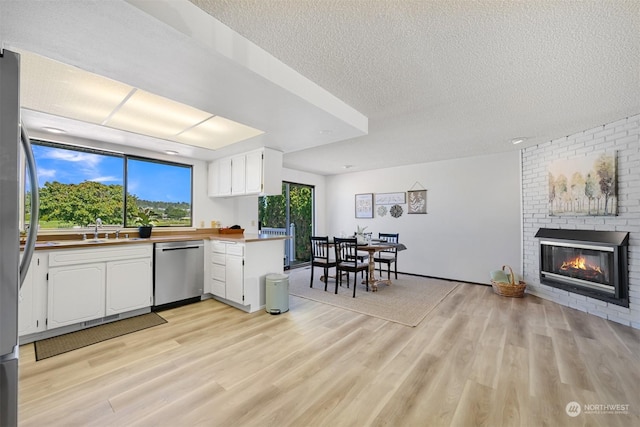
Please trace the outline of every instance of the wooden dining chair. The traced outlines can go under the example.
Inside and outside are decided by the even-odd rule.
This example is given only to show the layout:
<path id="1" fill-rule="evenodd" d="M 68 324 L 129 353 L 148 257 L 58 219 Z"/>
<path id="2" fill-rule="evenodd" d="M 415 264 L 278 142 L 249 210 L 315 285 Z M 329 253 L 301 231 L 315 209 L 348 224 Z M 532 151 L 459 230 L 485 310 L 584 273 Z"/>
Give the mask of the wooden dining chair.
<path id="1" fill-rule="evenodd" d="M 324 269 L 324 273 L 325 283 L 324 290 L 327 291 L 327 286 L 329 269 L 336 267 L 336 260 L 333 252 L 330 248 L 329 240 L 328 236 L 310 236 L 311 252 L 311 272 L 310 287 L 313 288 L 314 272 L 315 267 L 320 267 Z"/>
<path id="2" fill-rule="evenodd" d="M 397 248 L 391 248 L 382 250 L 376 253 L 374 257 L 374 262 L 379 263 L 379 271 L 382 275 L 382 264 L 387 264 L 388 275 L 388 279 L 390 279 L 390 274 L 391 264 L 394 264 L 395 279 L 397 279 Z M 391 243 L 398 243 L 399 239 L 399 233 L 379 233 L 379 239 Z"/>
<path id="3" fill-rule="evenodd" d="M 354 279 L 353 296 L 355 299 L 357 284 L 357 272 L 366 272 L 368 269 L 368 262 L 360 262 L 357 257 L 358 247 L 356 238 L 340 238 L 334 237 L 335 256 L 337 264 L 336 266 L 337 276 L 335 293 L 337 294 L 338 290 L 338 285 L 342 285 L 343 275 L 342 277 L 342 272 L 346 272 L 347 282 L 347 288 L 349 285 L 349 273 L 354 272 Z M 365 274 L 366 291 L 369 291 L 369 275 Z"/>
<path id="4" fill-rule="evenodd" d="M 369 261 L 369 251 L 359 250 L 358 249 L 356 257 L 358 261 L 363 263 Z M 362 234 L 366 242 L 367 241 L 371 241 L 372 236 L 373 232 L 368 232 Z M 365 274 L 363 271 L 362 275 L 363 279 Z M 353 235 L 355 236 L 357 240 L 357 236 Z"/>

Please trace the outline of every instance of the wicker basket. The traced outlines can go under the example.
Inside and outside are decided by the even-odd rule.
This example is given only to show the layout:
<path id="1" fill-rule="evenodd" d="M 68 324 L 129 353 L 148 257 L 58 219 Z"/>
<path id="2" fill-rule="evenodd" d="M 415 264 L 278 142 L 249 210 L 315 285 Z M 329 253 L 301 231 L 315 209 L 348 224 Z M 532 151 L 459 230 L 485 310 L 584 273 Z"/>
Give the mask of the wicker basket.
<path id="1" fill-rule="evenodd" d="M 512 297 L 523 297 L 526 286 L 526 282 L 520 281 L 517 285 L 515 282 L 515 276 L 510 266 L 504 265 L 501 270 L 509 269 L 508 277 L 510 278 L 510 283 L 505 283 L 501 282 L 491 281 L 494 292 L 501 296 Z"/>

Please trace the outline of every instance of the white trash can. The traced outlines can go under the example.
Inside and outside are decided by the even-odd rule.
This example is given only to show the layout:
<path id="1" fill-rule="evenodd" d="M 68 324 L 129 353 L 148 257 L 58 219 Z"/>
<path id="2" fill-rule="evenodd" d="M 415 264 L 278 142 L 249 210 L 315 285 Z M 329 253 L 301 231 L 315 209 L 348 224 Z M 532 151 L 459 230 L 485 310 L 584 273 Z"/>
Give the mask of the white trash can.
<path id="1" fill-rule="evenodd" d="M 273 273 L 266 275 L 266 311 L 271 314 L 280 314 L 289 311 L 289 276 L 285 274 Z"/>

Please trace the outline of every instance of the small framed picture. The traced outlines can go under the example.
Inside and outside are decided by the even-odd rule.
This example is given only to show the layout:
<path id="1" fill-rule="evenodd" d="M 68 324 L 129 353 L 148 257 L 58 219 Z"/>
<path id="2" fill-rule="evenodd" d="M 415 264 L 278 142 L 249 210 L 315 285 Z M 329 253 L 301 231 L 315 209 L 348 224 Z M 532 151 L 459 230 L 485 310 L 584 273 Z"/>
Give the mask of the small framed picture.
<path id="1" fill-rule="evenodd" d="M 363 194 L 355 194 L 355 218 L 373 218 L 373 193 L 367 193 Z"/>
<path id="2" fill-rule="evenodd" d="M 385 205 L 404 204 L 406 203 L 405 192 L 398 192 L 394 193 L 375 193 L 375 205 Z"/>
<path id="3" fill-rule="evenodd" d="M 408 192 L 408 214 L 427 214 L 427 204 L 426 206 L 427 198 L 427 190 L 412 190 Z"/>

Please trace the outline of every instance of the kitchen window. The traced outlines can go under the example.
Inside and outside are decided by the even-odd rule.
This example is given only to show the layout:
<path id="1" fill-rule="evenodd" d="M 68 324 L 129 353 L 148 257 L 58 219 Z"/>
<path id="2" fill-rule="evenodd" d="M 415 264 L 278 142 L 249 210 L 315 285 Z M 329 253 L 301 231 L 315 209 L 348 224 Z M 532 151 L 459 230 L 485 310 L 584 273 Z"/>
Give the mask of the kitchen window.
<path id="1" fill-rule="evenodd" d="M 155 226 L 192 226 L 192 166 L 93 149 L 35 140 L 31 140 L 37 168 L 40 191 L 40 229 L 64 229 L 84 227 L 94 224 L 99 217 L 104 225 L 136 227 L 135 219 L 140 209 L 151 209 Z M 31 184 L 25 177 L 25 224 L 29 223 L 30 214 L 29 195 Z"/>

